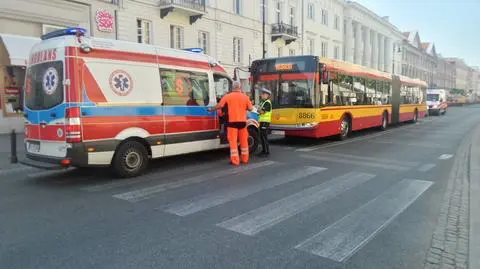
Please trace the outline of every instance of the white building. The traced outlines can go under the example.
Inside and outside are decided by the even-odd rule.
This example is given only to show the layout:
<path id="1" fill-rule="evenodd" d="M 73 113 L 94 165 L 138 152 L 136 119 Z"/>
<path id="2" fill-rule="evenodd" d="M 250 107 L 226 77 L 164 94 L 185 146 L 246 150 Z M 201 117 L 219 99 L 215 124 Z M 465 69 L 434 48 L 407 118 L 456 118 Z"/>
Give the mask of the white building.
<path id="1" fill-rule="evenodd" d="M 381 71 L 399 73 L 399 59 L 394 52 L 398 50 L 399 41 L 402 39 L 402 34 L 397 28 L 388 21 L 388 17 L 381 17 L 358 3 L 352 2 L 347 2 L 346 8 L 344 14 L 345 15 L 344 22 L 345 27 L 344 34 L 344 60 L 350 62 L 376 69 Z"/>
<path id="2" fill-rule="evenodd" d="M 469 89 L 470 91 L 471 83 L 471 76 L 470 67 L 465 63 L 463 59 L 455 58 L 447 58 L 447 60 L 453 64 L 455 66 L 456 78 L 455 88 L 459 90 L 464 90 L 466 93 Z"/>

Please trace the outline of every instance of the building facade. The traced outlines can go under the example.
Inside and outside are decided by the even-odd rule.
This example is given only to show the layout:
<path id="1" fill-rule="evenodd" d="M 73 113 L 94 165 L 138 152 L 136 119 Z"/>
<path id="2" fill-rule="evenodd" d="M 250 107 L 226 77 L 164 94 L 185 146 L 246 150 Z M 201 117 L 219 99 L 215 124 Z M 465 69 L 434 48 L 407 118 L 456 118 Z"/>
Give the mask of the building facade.
<path id="1" fill-rule="evenodd" d="M 448 61 L 454 66 L 456 75 L 455 80 L 455 89 L 462 90 L 466 92 L 468 91 L 471 86 L 471 76 L 470 67 L 465 63 L 463 59 L 455 58 L 447 58 L 446 60 Z"/>
<path id="2" fill-rule="evenodd" d="M 24 0 L 11 0 L 7 1 L 0 1 L 0 118 L 0 133 L 5 133 L 13 129 L 23 131 L 23 88 L 26 63 L 31 47 L 40 40 L 39 36 L 58 29 L 68 27 L 81 27 L 89 29 L 90 35 L 107 38 L 116 38 L 116 14 L 120 6 L 120 0 L 79 0 L 75 1 L 53 0 L 38 0 L 34 1 Z"/>
<path id="3" fill-rule="evenodd" d="M 395 49 L 398 49 L 398 45 L 402 35 L 395 26 L 388 21 L 388 17 L 380 17 L 360 4 L 353 2 L 347 2 L 344 22 L 345 27 L 344 32 L 344 60 L 353 63 L 365 66 L 382 71 L 397 74 L 399 64 L 399 60 L 395 58 Z"/>
<path id="4" fill-rule="evenodd" d="M 437 56 L 434 44 L 429 42 L 421 42 L 418 31 L 412 31 L 410 32 L 404 32 L 403 46 L 401 51 L 402 63 L 402 69 L 401 74 L 408 77 L 420 79 L 427 82 L 430 87 L 434 87 L 435 74 L 437 67 Z"/>
<path id="5" fill-rule="evenodd" d="M 456 72 L 455 65 L 453 64 L 449 61 L 441 56 L 442 55 L 437 54 L 437 65 L 434 76 L 434 80 L 433 87 L 436 88 L 440 88 L 450 90 L 454 88 L 455 88 L 456 78 Z"/>

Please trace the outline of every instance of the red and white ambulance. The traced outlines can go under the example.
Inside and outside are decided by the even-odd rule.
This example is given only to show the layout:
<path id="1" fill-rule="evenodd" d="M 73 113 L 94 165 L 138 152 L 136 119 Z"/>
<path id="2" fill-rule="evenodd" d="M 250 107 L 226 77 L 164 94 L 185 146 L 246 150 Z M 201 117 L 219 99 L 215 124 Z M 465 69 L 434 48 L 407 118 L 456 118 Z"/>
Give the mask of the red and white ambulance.
<path id="1" fill-rule="evenodd" d="M 232 80 L 214 59 L 202 53 L 172 49 L 123 41 L 87 37 L 85 28 L 70 28 L 53 32 L 42 37 L 42 41 L 33 47 L 29 60 L 25 85 L 25 144 L 27 157 L 35 162 L 45 162 L 77 167 L 100 166 L 112 166 L 119 176 L 128 177 L 139 175 L 147 168 L 149 159 L 215 149 L 226 147 L 219 135 L 220 125 L 217 113 L 207 111 L 207 106 L 212 106 L 230 89 Z M 257 147 L 258 123 L 254 114 L 250 114 L 249 125 L 251 151 Z"/>

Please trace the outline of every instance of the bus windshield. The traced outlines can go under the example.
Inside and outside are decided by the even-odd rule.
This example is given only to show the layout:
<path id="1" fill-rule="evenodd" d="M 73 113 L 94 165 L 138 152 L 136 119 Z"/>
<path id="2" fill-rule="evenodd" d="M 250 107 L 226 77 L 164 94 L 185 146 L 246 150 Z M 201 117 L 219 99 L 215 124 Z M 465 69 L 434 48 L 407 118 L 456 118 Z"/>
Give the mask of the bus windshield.
<path id="1" fill-rule="evenodd" d="M 427 94 L 427 101 L 439 101 L 439 94 Z"/>
<path id="2" fill-rule="evenodd" d="M 314 108 L 316 103 L 315 86 L 315 80 L 318 63 L 318 59 L 313 56 L 293 56 L 291 57 L 284 57 L 267 59 L 254 61 L 251 68 L 253 81 L 252 89 L 255 95 L 255 100 L 258 101 L 258 97 L 262 88 L 266 88 L 272 92 L 272 103 L 274 108 L 287 108 L 291 107 L 300 108 Z"/>
<path id="3" fill-rule="evenodd" d="M 315 103 L 314 88 L 314 79 L 308 79 L 284 80 L 280 78 L 279 80 L 262 81 L 262 80 L 257 81 L 254 86 L 255 88 L 255 92 L 260 92 L 261 88 L 265 88 L 272 91 L 272 103 L 274 108 L 298 107 L 299 108 L 313 108 Z"/>

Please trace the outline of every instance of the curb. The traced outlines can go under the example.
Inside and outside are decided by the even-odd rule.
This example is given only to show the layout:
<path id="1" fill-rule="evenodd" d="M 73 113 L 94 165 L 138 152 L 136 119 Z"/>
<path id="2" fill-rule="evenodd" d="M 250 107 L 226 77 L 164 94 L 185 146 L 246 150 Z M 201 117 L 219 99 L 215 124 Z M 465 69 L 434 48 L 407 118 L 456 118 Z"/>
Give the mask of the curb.
<path id="1" fill-rule="evenodd" d="M 469 220 L 470 218 L 469 245 L 469 268 L 472 269 L 480 268 L 480 197 L 480 127 L 478 127 L 473 131 L 472 143 L 470 151 L 470 164 L 469 171 L 470 191 Z"/>

